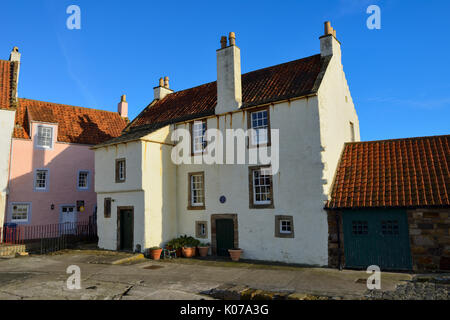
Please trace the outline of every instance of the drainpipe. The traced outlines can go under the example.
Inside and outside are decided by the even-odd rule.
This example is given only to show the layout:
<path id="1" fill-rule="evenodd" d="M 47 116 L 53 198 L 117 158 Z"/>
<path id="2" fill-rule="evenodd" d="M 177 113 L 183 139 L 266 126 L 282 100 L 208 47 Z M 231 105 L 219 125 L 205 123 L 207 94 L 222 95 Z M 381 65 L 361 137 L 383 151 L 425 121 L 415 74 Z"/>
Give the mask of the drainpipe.
<path id="1" fill-rule="evenodd" d="M 339 213 L 336 213 L 335 217 L 336 219 L 337 232 L 338 250 L 338 267 L 341 272 L 342 270 L 342 265 L 341 248 L 340 231 L 340 224 Z"/>

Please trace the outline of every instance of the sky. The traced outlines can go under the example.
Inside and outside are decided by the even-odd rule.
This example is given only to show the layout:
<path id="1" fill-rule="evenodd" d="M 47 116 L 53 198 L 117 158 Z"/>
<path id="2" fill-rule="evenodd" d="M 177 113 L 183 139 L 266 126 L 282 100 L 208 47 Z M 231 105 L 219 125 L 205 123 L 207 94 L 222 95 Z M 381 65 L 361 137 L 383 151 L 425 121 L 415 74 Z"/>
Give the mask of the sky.
<path id="1" fill-rule="evenodd" d="M 450 134 L 450 33 L 449 29 L 450 1 L 361 0 L 295 1 L 212 1 L 66 0 L 1 0 L 2 4 L 0 59 L 8 60 L 12 46 L 18 46 L 22 55 L 19 88 L 19 97 L 115 111 L 122 94 L 126 94 L 129 105 L 129 118 L 135 118 L 153 99 L 153 87 L 157 86 L 159 77 L 170 76 L 170 87 L 177 91 L 216 80 L 216 51 L 220 46 L 220 37 L 232 31 L 236 33 L 236 44 L 241 48 L 241 67 L 243 73 L 320 53 L 319 38 L 323 33 L 323 22 L 330 20 L 341 43 L 343 66 L 360 122 L 361 141 L 446 134 Z M 81 11 L 81 29 L 69 30 L 65 24 L 70 15 L 66 11 L 70 5 L 78 5 Z M 381 29 L 368 29 L 366 22 L 370 15 L 365 11 L 372 4 L 379 6 L 381 13 Z"/>

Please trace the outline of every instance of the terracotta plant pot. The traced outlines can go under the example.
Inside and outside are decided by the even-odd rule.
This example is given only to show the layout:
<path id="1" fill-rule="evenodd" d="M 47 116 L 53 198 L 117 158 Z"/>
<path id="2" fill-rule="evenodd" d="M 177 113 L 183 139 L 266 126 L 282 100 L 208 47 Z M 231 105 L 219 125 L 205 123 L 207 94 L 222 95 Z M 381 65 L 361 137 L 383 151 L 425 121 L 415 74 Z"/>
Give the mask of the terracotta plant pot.
<path id="1" fill-rule="evenodd" d="M 239 261 L 241 255 L 243 251 L 243 250 L 238 248 L 236 249 L 228 249 L 228 251 L 233 262 L 234 261 Z"/>
<path id="2" fill-rule="evenodd" d="M 182 257 L 182 248 L 177 248 L 176 251 L 176 256 L 178 257 Z"/>
<path id="3" fill-rule="evenodd" d="M 151 258 L 154 260 L 160 260 L 161 252 L 162 254 L 162 249 L 154 249 L 150 251 Z"/>
<path id="4" fill-rule="evenodd" d="M 182 250 L 183 256 L 187 258 L 191 258 L 191 257 L 195 256 L 195 252 L 196 248 L 194 247 L 183 247 Z"/>
<path id="5" fill-rule="evenodd" d="M 209 250 L 209 246 L 202 247 L 198 246 L 200 247 L 197 247 L 199 252 L 200 257 L 206 257 L 208 254 Z"/>

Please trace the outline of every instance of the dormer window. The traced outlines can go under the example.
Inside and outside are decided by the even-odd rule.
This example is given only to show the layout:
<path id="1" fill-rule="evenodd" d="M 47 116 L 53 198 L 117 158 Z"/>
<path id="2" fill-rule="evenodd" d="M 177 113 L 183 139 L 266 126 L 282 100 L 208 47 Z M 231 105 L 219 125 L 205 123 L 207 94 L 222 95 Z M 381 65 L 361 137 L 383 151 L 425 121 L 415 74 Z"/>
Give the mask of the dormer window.
<path id="1" fill-rule="evenodd" d="M 37 146 L 42 148 L 46 148 L 48 149 L 52 148 L 53 142 L 53 128 L 49 126 L 45 126 L 39 125 L 37 128 Z"/>

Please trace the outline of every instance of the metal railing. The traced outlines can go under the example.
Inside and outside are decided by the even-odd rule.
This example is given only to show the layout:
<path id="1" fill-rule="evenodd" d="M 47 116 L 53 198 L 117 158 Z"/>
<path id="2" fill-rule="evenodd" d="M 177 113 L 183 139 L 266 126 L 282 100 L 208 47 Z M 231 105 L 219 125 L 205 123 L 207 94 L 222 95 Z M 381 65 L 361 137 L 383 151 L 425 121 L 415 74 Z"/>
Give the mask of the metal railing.
<path id="1" fill-rule="evenodd" d="M 66 223 L 42 225 L 26 225 L 6 226 L 0 229 L 0 244 L 15 245 L 26 245 L 27 251 L 41 253 L 47 253 L 65 249 L 70 247 L 76 243 L 80 242 L 97 241 L 97 224 L 87 221 L 85 222 Z"/>

